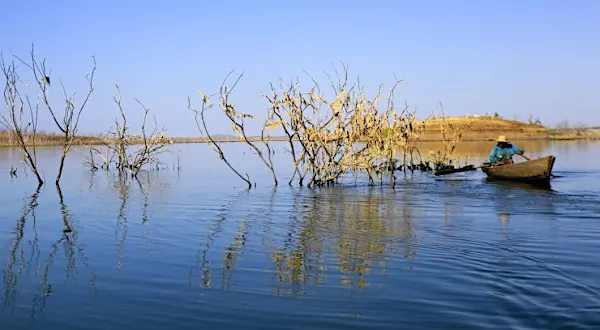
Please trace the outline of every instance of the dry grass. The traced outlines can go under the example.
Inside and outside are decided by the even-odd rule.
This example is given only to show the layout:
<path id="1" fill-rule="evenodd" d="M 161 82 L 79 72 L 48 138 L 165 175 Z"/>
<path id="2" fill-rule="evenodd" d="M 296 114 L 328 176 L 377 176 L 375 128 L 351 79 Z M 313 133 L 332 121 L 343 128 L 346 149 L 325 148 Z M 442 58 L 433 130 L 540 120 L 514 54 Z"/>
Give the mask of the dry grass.
<path id="1" fill-rule="evenodd" d="M 42 133 L 38 132 L 36 135 L 35 146 L 62 146 L 64 136 L 57 133 Z M 108 137 L 101 135 L 79 135 L 74 138 L 74 146 L 95 146 L 104 145 Z M 18 141 L 15 138 L 9 131 L 0 130 L 0 147 L 19 147 Z M 210 142 L 207 137 L 170 137 L 171 143 L 206 143 Z M 243 142 L 243 140 L 234 136 L 220 136 L 212 138 L 217 142 Z M 287 141 L 286 137 L 265 137 L 264 141 Z M 132 145 L 139 145 L 143 144 L 142 138 L 133 138 L 128 142 Z M 25 141 L 28 146 L 33 146 L 33 141 L 30 135 L 25 135 Z M 261 136 L 249 136 L 247 140 L 254 141 L 261 141 Z"/>
<path id="2" fill-rule="evenodd" d="M 523 122 L 488 116 L 472 117 L 448 117 L 443 120 L 456 125 L 461 125 L 469 121 L 469 127 L 463 132 L 462 141 L 493 141 L 500 135 L 506 135 L 512 140 L 573 140 L 600 139 L 600 130 L 594 129 L 551 129 L 539 124 L 531 124 Z M 421 141 L 442 141 L 443 137 L 440 128 L 443 119 L 436 118 L 426 120 L 426 128 L 421 137 Z"/>
<path id="3" fill-rule="evenodd" d="M 427 126 L 426 131 L 431 132 L 439 131 L 440 122 L 443 120 L 456 125 L 461 125 L 469 122 L 469 132 L 503 131 L 535 132 L 545 132 L 549 129 L 541 125 L 537 124 L 531 124 L 514 120 L 510 120 L 501 118 L 497 118 L 489 116 L 480 116 L 476 117 L 472 116 L 467 116 L 463 117 L 434 118 L 426 120 Z"/>
<path id="4" fill-rule="evenodd" d="M 595 140 L 600 139 L 600 129 L 593 128 L 595 129 L 554 129 L 548 131 L 549 138 L 553 140 Z"/>
<path id="5" fill-rule="evenodd" d="M 38 132 L 35 137 L 35 146 L 62 146 L 64 141 L 64 135 L 56 133 L 48 133 Z M 79 135 L 74 138 L 74 145 L 98 145 L 103 143 L 103 137 L 90 135 Z M 0 147 L 18 147 L 19 144 L 15 136 L 12 132 L 3 130 L 5 131 L 0 131 Z M 25 134 L 24 138 L 26 145 L 31 146 L 34 144 L 31 134 Z"/>
<path id="6" fill-rule="evenodd" d="M 474 117 L 471 116 L 467 117 L 447 117 L 443 119 L 437 118 L 426 120 L 426 129 L 421 140 L 434 141 L 442 140 L 440 128 L 443 120 L 453 125 L 460 126 L 469 123 L 469 127 L 463 132 L 462 141 L 479 141 L 494 140 L 500 135 L 506 135 L 513 139 L 543 139 L 549 136 L 547 128 L 541 125 L 527 123 L 511 120 L 486 116 Z"/>

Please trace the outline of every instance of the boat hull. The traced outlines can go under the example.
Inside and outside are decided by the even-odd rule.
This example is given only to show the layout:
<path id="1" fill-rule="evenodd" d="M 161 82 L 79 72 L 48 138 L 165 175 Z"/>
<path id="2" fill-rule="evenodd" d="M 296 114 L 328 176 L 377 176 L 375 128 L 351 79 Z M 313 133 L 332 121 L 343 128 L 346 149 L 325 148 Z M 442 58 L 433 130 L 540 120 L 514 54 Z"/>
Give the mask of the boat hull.
<path id="1" fill-rule="evenodd" d="M 540 158 L 520 163 L 497 166 L 486 167 L 482 167 L 482 171 L 487 175 L 488 179 L 495 180 L 500 180 L 524 182 L 545 182 L 550 181 L 552 169 L 555 161 L 555 156 L 548 156 L 546 157 Z"/>

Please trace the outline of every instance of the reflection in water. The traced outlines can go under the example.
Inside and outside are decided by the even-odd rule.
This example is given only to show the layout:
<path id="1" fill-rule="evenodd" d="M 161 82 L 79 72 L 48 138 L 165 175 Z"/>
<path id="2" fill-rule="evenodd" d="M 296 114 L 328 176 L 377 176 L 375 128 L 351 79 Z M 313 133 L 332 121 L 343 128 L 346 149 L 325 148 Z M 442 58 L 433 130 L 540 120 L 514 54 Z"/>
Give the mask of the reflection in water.
<path id="1" fill-rule="evenodd" d="M 132 186 L 135 185 L 137 187 L 142 199 L 141 216 L 141 223 L 143 226 L 143 235 L 147 241 L 148 236 L 148 232 L 145 225 L 149 218 L 150 195 L 149 191 L 152 187 L 152 179 L 150 175 L 143 175 L 147 172 L 143 172 L 139 177 L 131 177 L 120 174 L 109 176 L 111 188 L 115 191 L 120 202 L 117 217 L 117 222 L 115 228 L 115 234 L 117 242 L 117 270 L 121 270 L 123 265 L 125 245 L 129 229 L 128 224 L 129 204 L 132 192 Z"/>
<path id="2" fill-rule="evenodd" d="M 199 252 L 195 266 L 191 266 L 189 284 L 193 282 L 194 268 L 200 268 L 201 287 L 210 288 L 214 285 L 212 274 L 217 266 L 221 268 L 221 289 L 231 289 L 231 280 L 243 249 L 266 249 L 273 267 L 267 267 L 272 273 L 276 294 L 304 294 L 313 286 L 318 286 L 337 278 L 338 284 L 344 287 L 362 289 L 367 286 L 367 277 L 375 269 L 381 270 L 379 275 L 385 275 L 388 259 L 398 255 L 410 261 L 415 257 L 416 236 L 412 224 L 411 194 L 396 195 L 391 191 L 370 189 L 366 192 L 351 192 L 346 189 L 332 188 L 316 192 L 287 192 L 293 204 L 286 220 L 276 216 L 275 205 L 277 190 L 273 190 L 254 210 L 246 208 L 229 244 L 224 244 L 222 262 L 216 264 L 211 262 L 210 250 L 226 221 L 235 219 L 228 217 L 234 206 L 233 202 L 242 200 L 238 194 L 222 206 L 222 211 L 206 233 L 203 246 Z M 259 243 L 254 243 L 259 235 L 257 225 L 262 228 L 262 238 Z M 247 244 L 262 244 L 258 248 Z M 332 273 L 332 262 L 337 271 Z M 399 250 L 392 252 L 392 246 Z"/>
<path id="3" fill-rule="evenodd" d="M 519 182 L 496 180 L 486 178 L 486 182 L 491 185 L 494 185 L 499 188 L 503 190 L 509 191 L 510 189 L 514 189 L 519 188 L 527 192 L 537 193 L 542 192 L 546 192 L 550 193 L 553 192 L 551 182 L 533 182 L 529 183 L 527 182 Z"/>
<path id="4" fill-rule="evenodd" d="M 236 268 L 236 264 L 238 257 L 248 240 L 248 236 L 256 219 L 262 219 L 264 238 L 269 236 L 269 229 L 272 224 L 273 210 L 274 202 L 277 188 L 273 188 L 265 204 L 260 204 L 256 212 L 247 214 L 239 223 L 231 244 L 225 247 L 222 265 L 222 289 L 229 289 L 231 283 L 232 275 Z M 268 239 L 263 239 L 262 243 L 268 245 Z M 220 217 L 224 218 L 222 214 Z"/>
<path id="5" fill-rule="evenodd" d="M 17 222 L 14 239 L 9 250 L 8 260 L 3 271 L 4 287 L 3 314 L 8 310 L 11 315 L 18 300 L 17 291 L 25 292 L 21 286 L 27 286 L 33 281 L 38 286 L 32 298 L 31 319 L 33 323 L 38 315 L 43 313 L 46 301 L 52 294 L 52 279 L 56 277 L 51 275 L 57 253 L 62 250 L 65 260 L 65 265 L 64 269 L 66 278 L 73 278 L 79 262 L 86 268 L 89 268 L 83 247 L 79 246 L 77 242 L 79 235 L 76 223 L 67 206 L 60 186 L 56 186 L 60 207 L 63 226 L 60 237 L 51 244 L 49 253 L 43 261 L 39 242 L 36 219 L 37 200 L 40 194 L 40 189 L 36 190 L 24 203 L 21 214 Z M 93 293 L 95 293 L 95 274 L 90 272 L 90 283 Z M 32 235 L 30 247 L 23 244 L 23 239 L 29 235 Z M 27 232 L 27 221 L 29 217 L 31 221 L 30 232 Z M 28 278 L 33 275 L 33 280 Z"/>
<path id="6" fill-rule="evenodd" d="M 554 193 L 550 183 L 527 183 L 503 181 L 488 181 L 487 184 L 494 188 L 497 198 L 494 198 L 499 218 L 504 227 L 508 224 L 512 214 L 516 212 L 534 212 L 538 214 L 538 218 L 548 215 L 550 219 L 554 219 L 556 213 L 554 202 Z"/>
<path id="7" fill-rule="evenodd" d="M 206 288 L 211 288 L 213 284 L 212 275 L 212 271 L 210 267 L 210 263 L 209 252 L 214 243 L 215 238 L 220 234 L 228 213 L 231 209 L 236 201 L 243 195 L 248 195 L 249 191 L 241 191 L 241 192 L 229 200 L 222 206 L 218 215 L 214 222 L 208 227 L 204 241 L 204 246 L 198 254 L 195 266 L 196 267 L 200 266 L 201 270 L 201 287 Z M 190 286 L 193 281 L 193 273 L 194 267 L 190 267 L 189 280 Z"/>
<path id="8" fill-rule="evenodd" d="M 317 285 L 325 281 L 323 273 L 325 267 L 322 266 L 324 237 L 320 235 L 318 229 L 319 223 L 310 211 L 310 207 L 318 207 L 316 204 L 318 200 L 311 195 L 308 200 L 303 200 L 294 193 L 293 202 L 293 207 L 287 227 L 286 233 L 282 244 L 272 243 L 267 246 L 271 262 L 275 265 L 274 271 L 276 280 L 275 293 L 282 294 L 282 284 L 288 283 L 293 287 L 286 293 L 297 294 L 304 293 L 311 277 L 313 278 L 313 283 Z"/>
<path id="9" fill-rule="evenodd" d="M 300 202 L 303 206 L 298 208 L 302 214 L 294 214 L 301 221 L 292 221 L 288 238 L 282 247 L 272 252 L 272 259 L 276 266 L 277 292 L 280 293 L 280 286 L 287 284 L 293 286 L 286 292 L 293 294 L 304 294 L 311 284 L 318 285 L 324 283 L 331 272 L 326 265 L 332 257 L 327 257 L 333 253 L 336 259 L 334 263 L 338 269 L 340 285 L 349 288 L 363 289 L 367 285 L 367 276 L 375 269 L 380 269 L 383 276 L 387 267 L 386 256 L 402 255 L 410 261 L 415 255 L 414 248 L 416 241 L 412 226 L 412 214 L 410 194 L 401 194 L 402 199 L 398 201 L 395 194 L 391 191 L 369 189 L 366 193 L 353 193 L 348 190 L 336 187 L 306 196 Z M 390 250 L 392 245 L 404 249 L 399 252 Z"/>
<path id="10" fill-rule="evenodd" d="M 600 227 L 596 173 L 585 172 L 574 174 L 568 162 L 580 162 L 573 157 L 563 164 L 565 179 L 552 180 L 552 188 L 498 181 L 485 183 L 485 175 L 479 171 L 436 180 L 429 174 L 415 173 L 413 178 L 399 181 L 394 191 L 388 186 L 366 187 L 359 184 L 313 190 L 280 186 L 272 191 L 264 187 L 231 194 L 228 187 L 219 187 L 203 165 L 184 173 L 175 193 L 157 198 L 157 187 L 177 183 L 175 176 L 142 174 L 138 179 L 113 177 L 102 171 L 92 172 L 90 181 L 76 182 L 67 180 L 62 192 L 46 189 L 17 201 L 10 190 L 0 212 L 3 225 L 0 229 L 0 269 L 4 278 L 0 285 L 0 329 L 59 328 L 119 328 L 132 327 L 188 329 L 200 323 L 209 328 L 275 328 L 284 324 L 300 327 L 328 328 L 367 327 L 391 329 L 400 324 L 409 329 L 435 328 L 484 329 L 526 328 L 531 329 L 592 328 L 598 321 L 598 260 Z M 575 168 L 592 171 L 594 163 L 574 164 Z M 90 296 L 98 285 L 103 294 Z M 143 245 L 151 232 L 151 246 Z M 29 325 L 29 316 L 36 326 Z"/>
<path id="11" fill-rule="evenodd" d="M 22 299 L 29 300 L 31 307 L 30 317 L 33 323 L 43 312 L 47 301 L 53 294 L 57 282 L 62 285 L 61 276 L 70 281 L 81 275 L 81 269 L 89 269 L 89 283 L 92 295 L 97 293 L 95 284 L 96 280 L 95 272 L 91 268 L 83 246 L 79 244 L 79 224 L 67 204 L 67 200 L 60 186 L 56 186 L 61 223 L 60 236 L 50 241 L 45 252 L 38 236 L 36 211 L 41 190 L 37 190 L 24 201 L 20 216 L 17 221 L 2 274 L 3 278 L 2 317 L 6 314 L 12 315 L 17 305 L 23 304 Z M 150 184 L 147 177 L 146 181 L 116 176 L 111 183 L 112 187 L 117 191 L 120 201 L 116 229 L 118 245 L 117 269 L 121 268 L 128 229 L 127 227 L 128 209 L 132 186 L 138 187 L 142 202 L 141 223 L 145 224 L 149 219 L 148 209 L 150 202 L 149 194 Z M 96 174 L 92 172 L 89 189 L 93 188 Z M 26 288 L 35 287 L 33 294 Z M 45 227 L 53 227 L 53 224 L 44 223 Z M 53 218 L 45 216 L 45 222 Z"/>
<path id="12" fill-rule="evenodd" d="M 3 307 L 3 314 L 8 309 L 12 314 L 17 297 L 17 288 L 18 280 L 26 266 L 31 264 L 34 258 L 39 258 L 38 236 L 35 223 L 36 219 L 35 210 L 38 204 L 37 199 L 40 193 L 41 186 L 25 201 L 15 228 L 15 236 L 10 246 L 8 255 L 5 267 L 3 271 L 4 288 Z M 32 218 L 33 236 L 31 250 L 27 259 L 25 257 L 25 246 L 21 243 L 24 237 L 28 217 Z"/>
<path id="13" fill-rule="evenodd" d="M 116 191 L 121 202 L 119 208 L 115 230 L 115 235 L 117 239 L 117 270 L 121 270 L 124 253 L 124 249 L 128 231 L 127 216 L 127 206 L 129 199 L 131 180 L 127 176 L 121 175 L 116 175 L 116 182 L 112 182 L 112 188 Z"/>
<path id="14" fill-rule="evenodd" d="M 222 264 L 222 289 L 229 289 L 232 277 L 232 274 L 236 267 L 236 263 L 238 255 L 246 243 L 247 239 L 248 232 L 248 228 L 243 220 L 239 224 L 233 240 L 233 243 L 225 248 L 225 252 Z"/>

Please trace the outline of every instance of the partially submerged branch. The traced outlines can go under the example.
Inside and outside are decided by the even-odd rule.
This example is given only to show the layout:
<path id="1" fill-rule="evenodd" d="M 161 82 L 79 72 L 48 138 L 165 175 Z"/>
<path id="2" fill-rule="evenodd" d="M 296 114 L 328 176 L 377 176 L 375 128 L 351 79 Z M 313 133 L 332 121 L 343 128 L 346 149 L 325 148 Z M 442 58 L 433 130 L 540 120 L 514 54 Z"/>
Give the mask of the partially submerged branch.
<path id="1" fill-rule="evenodd" d="M 93 61 L 92 71 L 85 76 L 88 83 L 88 88 L 80 104 L 76 106 L 75 93 L 68 94 L 62 80 L 60 83 L 64 97 L 64 107 L 61 117 L 50 100 L 49 95 L 50 80 L 51 70 L 47 70 L 45 58 L 38 62 L 35 55 L 33 45 L 30 52 L 30 57 L 28 61 L 23 60 L 17 57 L 19 61 L 29 68 L 39 90 L 39 96 L 50 114 L 53 121 L 63 137 L 62 145 L 62 149 L 58 172 L 55 182 L 58 185 L 62 176 L 64 168 L 65 160 L 72 148 L 77 131 L 81 115 L 94 91 L 94 79 L 96 68 L 96 62 L 95 57 L 92 57 Z"/>
<path id="2" fill-rule="evenodd" d="M 337 80 L 330 78 L 334 95 L 329 101 L 322 92 L 316 80 L 312 78 L 313 86 L 307 90 L 303 90 L 297 81 L 276 88 L 271 84 L 269 94 L 264 96 L 269 103 L 269 109 L 262 129 L 260 142 L 264 143 L 265 151 L 261 150 L 256 143 L 250 142 L 243 121 L 254 116 L 238 112 L 235 107 L 229 100 L 233 88 L 221 87 L 219 95 L 220 108 L 231 123 L 234 131 L 242 141 L 248 144 L 271 172 L 276 185 L 277 178 L 271 157 L 272 149 L 267 142 L 267 132 L 271 130 L 281 130 L 286 137 L 293 170 L 289 185 L 296 179 L 300 186 L 304 185 L 304 179 L 308 178 L 308 187 L 316 187 L 334 184 L 349 174 L 365 174 L 371 185 L 388 177 L 395 184 L 394 171 L 399 170 L 410 171 L 414 170 L 417 159 L 423 163 L 415 143 L 423 132 L 424 122 L 417 120 L 416 111 L 406 106 L 401 111 L 397 111 L 393 102 L 394 91 L 401 81 L 397 80 L 391 88 L 388 97 L 387 107 L 383 111 L 379 109 L 379 102 L 383 97 L 379 89 L 373 97 L 368 97 L 360 87 L 349 83 L 346 66 L 342 74 L 337 73 Z M 195 112 L 198 125 L 201 131 L 208 132 L 203 114 L 206 108 Z M 223 152 L 208 134 L 212 144 L 216 146 L 220 158 L 224 159 Z M 399 150 L 403 161 L 400 167 L 394 155 Z M 243 179 L 246 179 L 226 161 L 227 165 Z M 203 104 L 208 104 L 211 97 L 203 96 Z M 241 76 L 233 84 L 234 88 Z"/>
<path id="3" fill-rule="evenodd" d="M 441 170 L 453 166 L 453 163 L 457 160 L 454 155 L 456 147 L 462 140 L 463 133 L 469 128 L 471 123 L 469 119 L 464 120 L 457 122 L 450 121 L 444 112 L 442 104 L 440 102 L 441 110 L 441 115 L 437 117 L 433 117 L 439 121 L 439 127 L 443 144 L 443 149 L 431 150 L 430 155 L 433 160 L 435 170 Z"/>
<path id="4" fill-rule="evenodd" d="M 19 76 L 16 64 L 12 60 L 10 63 L 6 63 L 2 54 L 0 52 L 0 66 L 5 81 L 4 92 L 3 94 L 6 107 L 6 113 L 0 112 L 0 125 L 10 132 L 14 139 L 16 139 L 23 155 L 23 161 L 26 167 L 30 169 L 34 174 L 38 182 L 38 187 L 42 186 L 44 182 L 37 166 L 36 147 L 36 137 L 38 124 L 39 106 L 40 101 L 39 98 L 33 104 L 29 96 L 22 92 L 24 85 Z"/>
<path id="5" fill-rule="evenodd" d="M 202 100 L 202 104 L 199 110 L 192 107 L 190 99 L 188 97 L 188 109 L 194 112 L 195 116 L 195 121 L 199 131 L 204 132 L 209 140 L 210 144 L 214 146 L 216 152 L 221 160 L 240 178 L 248 184 L 248 189 L 252 189 L 252 184 L 249 176 L 247 172 L 245 177 L 233 167 L 231 163 L 227 159 L 222 149 L 219 144 L 215 142 L 209 131 L 206 123 L 205 114 L 206 110 L 212 108 L 212 104 L 210 102 L 210 96 L 202 94 L 200 94 Z"/>
<path id="6" fill-rule="evenodd" d="M 230 72 L 223 82 L 218 93 L 219 97 L 219 108 L 230 122 L 232 126 L 233 131 L 244 143 L 248 145 L 270 171 L 275 186 L 277 186 L 278 182 L 272 158 L 272 150 L 269 142 L 265 140 L 266 128 L 261 131 L 261 142 L 266 150 L 261 150 L 257 144 L 250 140 L 246 132 L 245 121 L 246 118 L 253 118 L 252 115 L 238 111 L 235 106 L 230 100 L 230 95 L 237 85 L 243 74 L 240 74 L 231 87 L 226 86 L 227 80 L 233 72 Z M 202 107 L 200 110 L 194 109 L 188 98 L 188 108 L 194 112 L 197 125 L 200 131 L 204 131 L 207 135 L 211 143 L 215 148 L 218 155 L 235 174 L 246 182 L 250 189 L 252 185 L 247 173 L 245 178 L 236 170 L 226 158 L 221 148 L 210 135 L 208 131 L 204 114 L 206 110 L 212 108 L 211 97 L 207 95 L 202 95 Z"/>
<path id="7" fill-rule="evenodd" d="M 143 114 L 141 126 L 141 134 L 136 135 L 130 134 L 127 118 L 122 103 L 121 91 L 118 85 L 115 85 L 116 90 L 116 94 L 113 99 L 119 111 L 120 119 L 116 117 L 114 127 L 108 131 L 108 135 L 104 140 L 104 153 L 97 148 L 89 148 L 90 155 L 86 157 L 85 164 L 94 169 L 102 168 L 108 170 L 113 166 L 122 174 L 128 171 L 131 176 L 136 177 L 145 165 L 157 165 L 159 162 L 159 156 L 166 151 L 166 148 L 171 142 L 166 134 L 166 129 L 158 126 L 155 117 L 153 127 L 149 132 L 148 125 L 148 117 L 150 110 L 140 101 L 136 99 L 136 101 L 143 110 Z M 134 147 L 133 140 L 139 140 L 139 147 L 134 151 L 130 151 L 130 147 Z M 96 157 L 100 160 L 100 165 L 97 165 Z"/>

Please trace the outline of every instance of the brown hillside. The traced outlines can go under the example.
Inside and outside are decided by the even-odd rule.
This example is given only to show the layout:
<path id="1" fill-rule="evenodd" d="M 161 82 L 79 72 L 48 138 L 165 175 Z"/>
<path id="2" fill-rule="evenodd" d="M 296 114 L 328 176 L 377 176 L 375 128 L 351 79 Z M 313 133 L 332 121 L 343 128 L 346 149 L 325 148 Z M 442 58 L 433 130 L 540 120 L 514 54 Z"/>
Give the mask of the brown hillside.
<path id="1" fill-rule="evenodd" d="M 530 139 L 534 138 L 538 139 L 542 136 L 547 136 L 549 132 L 548 128 L 541 125 L 526 123 L 514 120 L 509 120 L 496 117 L 484 116 L 474 117 L 471 116 L 467 117 L 447 117 L 443 119 L 431 119 L 425 120 L 425 132 L 422 136 L 422 140 L 441 140 L 441 128 L 444 122 L 454 126 L 464 126 L 468 127 L 463 131 L 463 140 L 491 140 L 495 139 L 500 135 L 505 135 L 510 139 L 516 140 L 523 139 Z"/>

